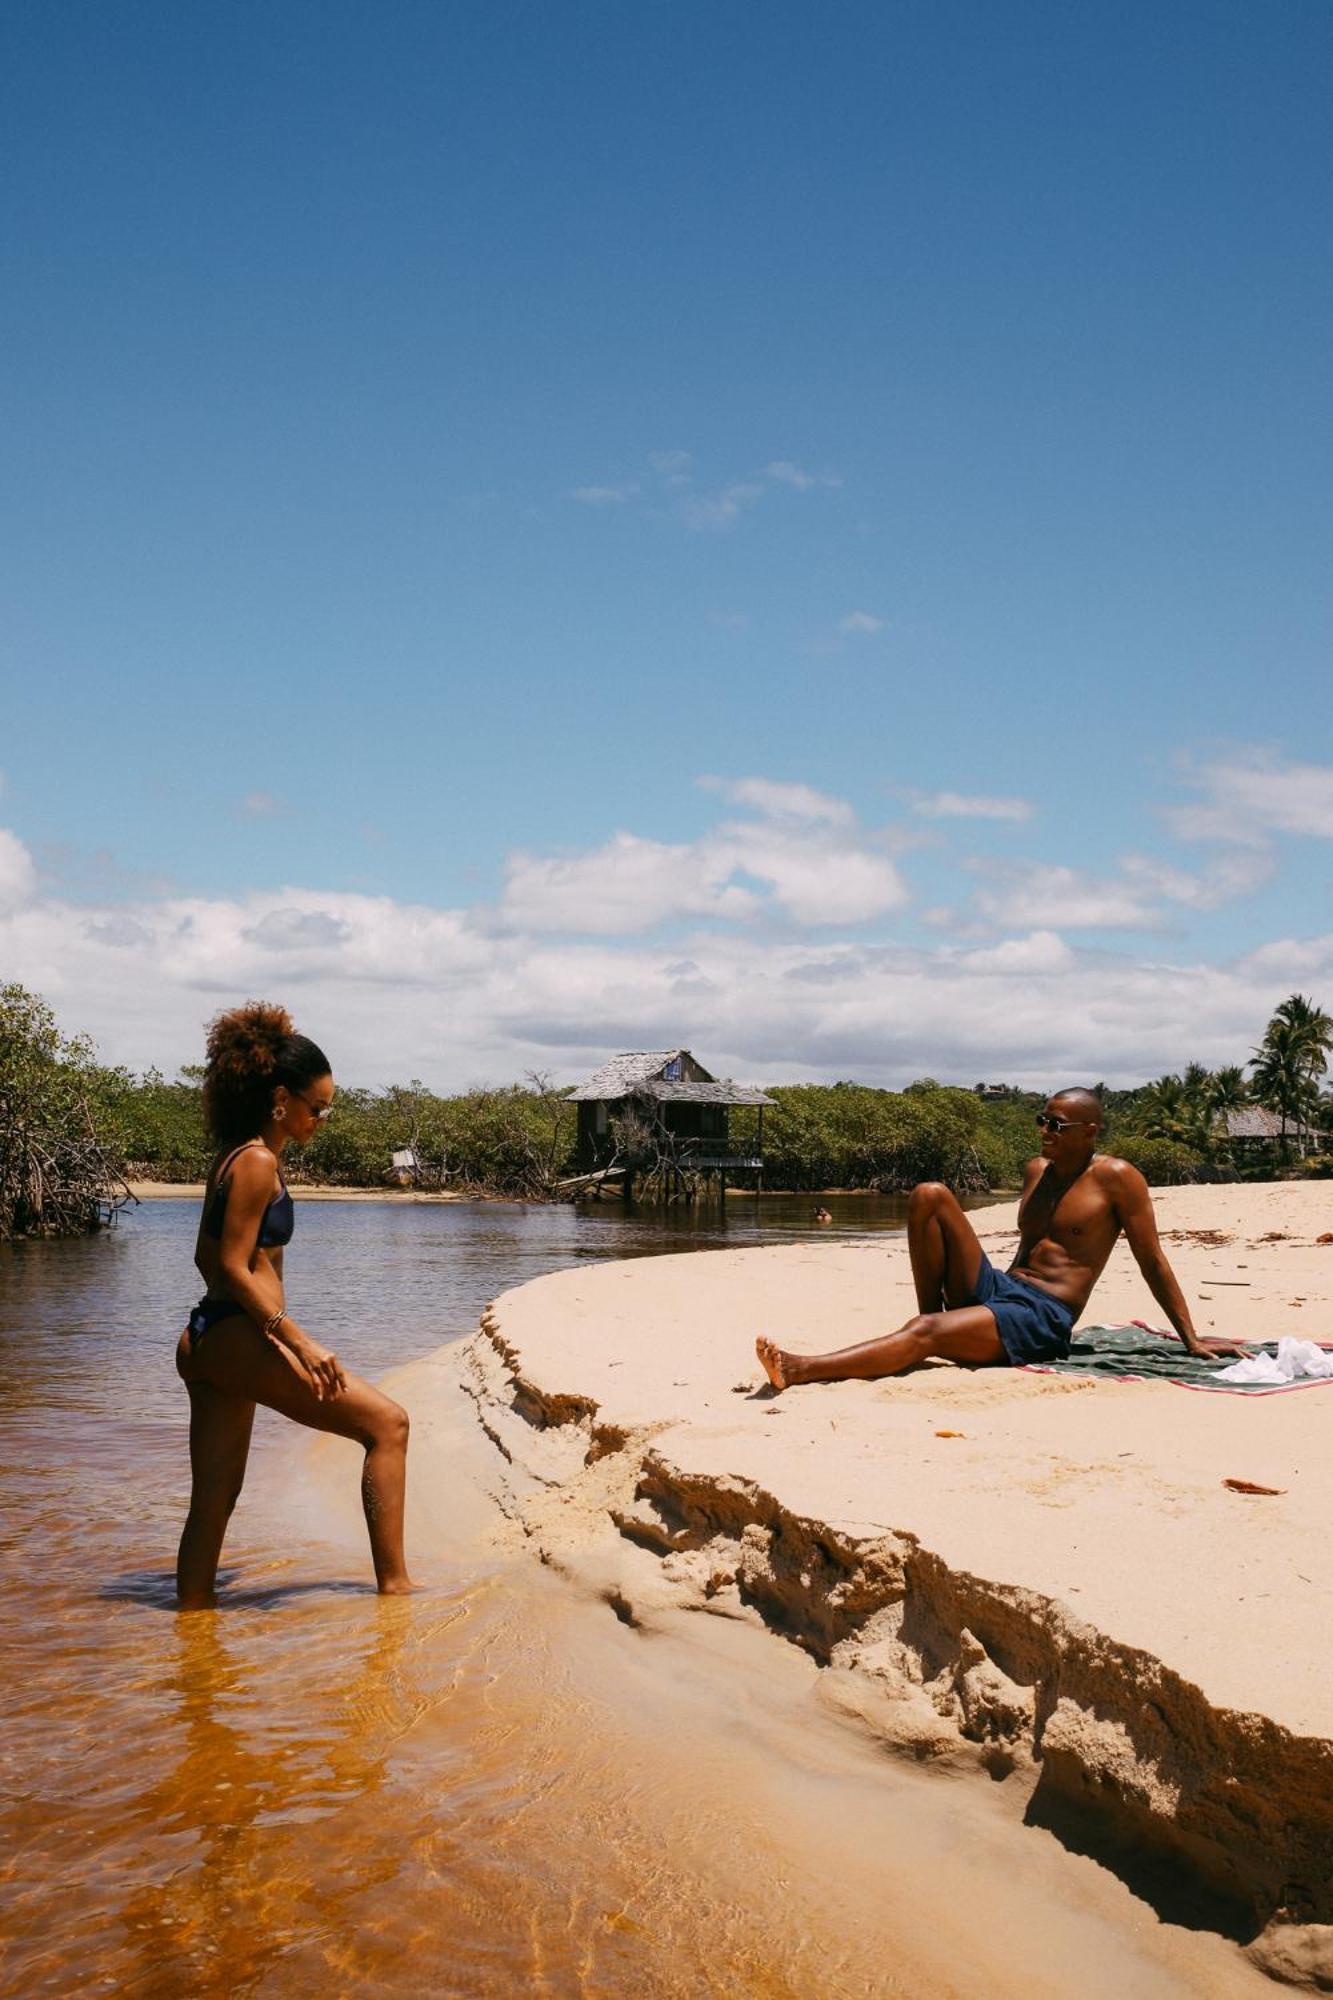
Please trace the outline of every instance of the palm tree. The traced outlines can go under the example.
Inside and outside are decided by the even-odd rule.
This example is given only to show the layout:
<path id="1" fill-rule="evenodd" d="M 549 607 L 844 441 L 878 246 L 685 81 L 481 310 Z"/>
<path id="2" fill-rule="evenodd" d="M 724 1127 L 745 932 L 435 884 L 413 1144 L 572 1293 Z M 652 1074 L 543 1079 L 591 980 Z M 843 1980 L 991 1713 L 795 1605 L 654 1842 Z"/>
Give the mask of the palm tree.
<path id="1" fill-rule="evenodd" d="M 1213 1072 L 1192 1061 L 1182 1075 L 1168 1074 L 1148 1085 L 1140 1110 L 1146 1135 L 1166 1139 L 1192 1149 L 1212 1164 L 1228 1153 L 1225 1114 L 1249 1100 L 1249 1093 L 1241 1068 L 1232 1065 Z"/>
<path id="2" fill-rule="evenodd" d="M 1333 1046 L 1333 1017 L 1300 994 L 1295 994 L 1280 1004 L 1273 1019 L 1288 1024 L 1307 1054 L 1311 1081 L 1317 1084 L 1326 1071 Z"/>
<path id="3" fill-rule="evenodd" d="M 1329 1055 L 1333 1047 L 1333 1018 L 1300 994 L 1290 996 L 1277 1008 L 1251 1064 L 1253 1093 L 1259 1102 L 1279 1115 L 1281 1122 L 1280 1142 L 1284 1160 L 1289 1157 L 1288 1124 L 1292 1121 L 1300 1128 L 1318 1114 L 1319 1084 L 1327 1068 Z"/>
<path id="4" fill-rule="evenodd" d="M 1151 1082 L 1145 1090 L 1140 1113 L 1142 1128 L 1147 1136 L 1164 1140 L 1186 1147 L 1206 1158 L 1210 1157 L 1213 1145 L 1211 1113 L 1207 1105 L 1204 1087 L 1209 1080 L 1208 1073 L 1196 1064 L 1191 1064 L 1183 1076 L 1169 1073 Z"/>
<path id="5" fill-rule="evenodd" d="M 1224 1113 L 1240 1107 L 1250 1100 L 1250 1092 L 1245 1080 L 1242 1066 L 1230 1064 L 1213 1073 L 1210 1080 L 1210 1099 L 1215 1111 Z"/>
<path id="6" fill-rule="evenodd" d="M 1208 1075 L 1202 1094 L 1214 1154 L 1221 1156 L 1228 1165 L 1232 1164 L 1228 1115 L 1248 1102 L 1250 1094 L 1240 1065 L 1227 1065 Z"/>

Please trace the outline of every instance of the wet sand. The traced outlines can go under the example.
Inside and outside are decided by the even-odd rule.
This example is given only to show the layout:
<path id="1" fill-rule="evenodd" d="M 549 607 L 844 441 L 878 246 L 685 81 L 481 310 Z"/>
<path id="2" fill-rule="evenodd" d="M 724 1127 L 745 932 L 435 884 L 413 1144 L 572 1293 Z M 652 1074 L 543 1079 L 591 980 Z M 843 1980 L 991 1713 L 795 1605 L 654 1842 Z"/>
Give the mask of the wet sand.
<path id="1" fill-rule="evenodd" d="M 812 1664 L 811 1697 L 910 1762 L 993 1779 L 979 1794 L 1106 1861 L 1161 1916 L 1240 1938 L 1268 1970 L 1333 1972 L 1333 1696 L 1324 1663 L 1333 1638 L 1332 1387 L 1256 1399 L 1192 1393 L 1172 1386 L 933 1367 L 899 1380 L 769 1391 L 753 1354 L 756 1333 L 810 1351 L 870 1336 L 912 1310 L 904 1244 L 807 1242 L 787 1247 L 571 1270 L 503 1295 L 468 1344 L 406 1372 L 401 1388 L 418 1418 L 439 1419 L 465 1392 L 490 1459 L 485 1481 L 513 1536 L 644 1635 L 712 1614 L 761 1634 L 775 1658 L 797 1648 Z M 1158 1218 L 1201 1330 L 1242 1338 L 1333 1336 L 1333 1244 L 1322 1245 L 1333 1198 L 1318 1182 L 1164 1191 Z M 1122 1245 L 1094 1295 L 1086 1322 L 1160 1318 Z M 415 1459 L 422 1504 L 446 1517 L 450 1468 L 425 1449 Z M 991 1208 L 979 1232 L 997 1263 L 1013 1249 L 1013 1209 Z M 1280 1490 L 1263 1496 L 1235 1492 L 1229 1477 Z"/>

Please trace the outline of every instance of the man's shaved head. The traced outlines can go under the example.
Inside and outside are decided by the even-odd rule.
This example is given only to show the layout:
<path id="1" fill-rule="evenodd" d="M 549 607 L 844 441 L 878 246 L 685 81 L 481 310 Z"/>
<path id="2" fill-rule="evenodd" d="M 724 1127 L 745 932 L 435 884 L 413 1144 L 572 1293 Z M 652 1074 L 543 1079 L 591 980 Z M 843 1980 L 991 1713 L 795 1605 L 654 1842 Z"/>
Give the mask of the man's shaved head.
<path id="1" fill-rule="evenodd" d="M 1073 1087 L 1055 1092 L 1047 1102 L 1069 1107 L 1072 1115 L 1080 1121 L 1086 1121 L 1100 1126 L 1103 1115 L 1103 1107 L 1101 1101 L 1093 1091 L 1082 1087 Z"/>

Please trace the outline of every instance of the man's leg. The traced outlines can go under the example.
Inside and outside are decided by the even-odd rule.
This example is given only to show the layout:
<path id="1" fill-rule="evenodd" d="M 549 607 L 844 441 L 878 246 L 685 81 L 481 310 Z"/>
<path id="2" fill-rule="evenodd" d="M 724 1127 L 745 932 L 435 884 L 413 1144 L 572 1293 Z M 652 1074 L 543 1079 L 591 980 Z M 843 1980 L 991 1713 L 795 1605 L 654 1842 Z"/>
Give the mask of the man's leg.
<path id="1" fill-rule="evenodd" d="M 983 1254 L 979 1240 L 955 1196 L 944 1183 L 930 1182 L 917 1185 L 909 1199 L 908 1246 L 919 1311 L 923 1314 L 937 1314 L 946 1308 L 962 1307 L 972 1299 Z"/>
<path id="2" fill-rule="evenodd" d="M 773 1387 L 781 1390 L 804 1382 L 873 1379 L 905 1372 L 933 1356 L 971 1365 L 994 1365 L 1007 1360 L 991 1310 L 984 1306 L 969 1306 L 953 1310 L 919 1314 L 892 1334 L 823 1355 L 802 1355 L 779 1349 L 773 1341 L 760 1337 L 755 1348 Z"/>

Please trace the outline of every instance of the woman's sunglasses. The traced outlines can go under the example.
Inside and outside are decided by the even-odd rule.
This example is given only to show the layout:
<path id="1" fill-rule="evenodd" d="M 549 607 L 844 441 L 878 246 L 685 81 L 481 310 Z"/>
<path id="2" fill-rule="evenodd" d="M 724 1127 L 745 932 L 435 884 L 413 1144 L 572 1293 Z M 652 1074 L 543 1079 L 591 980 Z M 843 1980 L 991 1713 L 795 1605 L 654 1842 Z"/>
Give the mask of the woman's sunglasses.
<path id="1" fill-rule="evenodd" d="M 333 1114 L 334 1106 L 330 1103 L 321 1104 L 313 1103 L 301 1093 L 293 1092 L 292 1095 L 296 1096 L 307 1109 L 316 1122 L 324 1122 Z"/>

